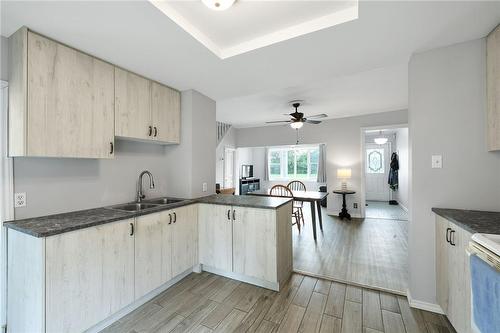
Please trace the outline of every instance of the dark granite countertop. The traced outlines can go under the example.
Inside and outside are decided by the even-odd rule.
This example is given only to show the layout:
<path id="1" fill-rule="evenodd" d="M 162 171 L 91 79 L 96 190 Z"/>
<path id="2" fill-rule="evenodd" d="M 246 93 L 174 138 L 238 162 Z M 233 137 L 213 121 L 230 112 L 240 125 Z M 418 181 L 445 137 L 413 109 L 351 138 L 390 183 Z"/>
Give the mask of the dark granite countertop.
<path id="1" fill-rule="evenodd" d="M 292 200 L 292 198 L 272 197 L 259 196 L 245 195 L 240 196 L 236 195 L 224 195 L 220 194 L 218 195 L 213 195 L 198 199 L 197 202 L 202 203 L 224 205 L 231 205 L 238 206 L 259 208 L 270 209 L 275 209 L 280 207 L 286 204 Z"/>
<path id="2" fill-rule="evenodd" d="M 169 204 L 161 205 L 146 210 L 135 212 L 131 212 L 113 209 L 109 207 L 103 207 L 58 214 L 4 222 L 4 226 L 36 237 L 46 237 L 112 222 L 172 209 L 200 202 L 203 203 L 240 206 L 260 208 L 276 209 L 290 201 L 292 199 L 280 198 L 261 198 L 249 196 L 217 195 L 208 196 L 196 199 L 189 199 Z M 145 203 L 149 201 L 155 199 L 145 200 Z"/>
<path id="3" fill-rule="evenodd" d="M 438 215 L 443 217 L 456 224 L 466 230 L 472 233 L 477 233 L 500 234 L 500 212 L 495 212 L 471 210 L 452 209 L 440 208 L 432 208 L 432 211 Z"/>

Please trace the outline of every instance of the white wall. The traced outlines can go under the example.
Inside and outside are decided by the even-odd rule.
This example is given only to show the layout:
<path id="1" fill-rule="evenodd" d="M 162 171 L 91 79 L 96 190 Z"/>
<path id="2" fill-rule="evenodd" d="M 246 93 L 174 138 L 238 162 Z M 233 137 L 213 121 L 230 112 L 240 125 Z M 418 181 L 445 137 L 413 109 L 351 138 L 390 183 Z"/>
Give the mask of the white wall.
<path id="1" fill-rule="evenodd" d="M 8 40 L 6 37 L 0 36 L 0 80 L 8 81 Z"/>
<path id="2" fill-rule="evenodd" d="M 362 168 L 361 151 L 362 127 L 390 125 L 407 123 L 407 110 L 396 111 L 346 118 L 327 120 L 318 125 L 305 125 L 300 131 L 300 144 L 311 144 L 326 143 L 326 149 L 328 188 L 329 193 L 328 200 L 328 213 L 337 215 L 341 206 L 340 197 L 332 194 L 332 189 L 340 187 L 341 182 L 336 177 L 336 169 L 344 167 L 352 168 L 352 176 L 347 185 L 357 191 L 356 195 L 348 196 L 348 204 L 350 212 L 355 216 L 360 216 L 361 211 L 358 203 L 358 209 L 353 209 L 353 202 L 360 203 L 364 195 L 361 186 L 361 178 Z M 263 126 L 265 127 L 241 128 L 237 130 L 237 147 L 258 147 L 282 145 L 293 145 L 296 141 L 295 131 L 286 126 Z"/>
<path id="3" fill-rule="evenodd" d="M 225 148 L 236 148 L 236 140 L 235 129 L 231 126 L 219 144 L 216 149 L 216 183 L 219 183 L 223 188 L 224 184 L 224 168 Z M 236 157 L 235 159 L 235 169 L 236 167 Z M 234 183 L 236 187 L 237 183 Z"/>
<path id="4" fill-rule="evenodd" d="M 395 193 L 395 198 L 402 207 L 407 210 L 409 205 L 408 200 L 409 193 L 408 190 L 409 186 L 408 182 L 409 178 L 409 168 L 408 135 L 408 128 L 401 128 L 396 130 L 396 144 L 395 151 L 398 152 L 399 170 L 398 177 L 399 175 L 399 185 L 398 189 Z"/>
<path id="5" fill-rule="evenodd" d="M 84 159 L 34 158 L 24 157 L 14 158 L 14 191 L 27 193 L 27 206 L 15 209 L 15 218 L 24 218 L 122 203 L 135 200 L 136 184 L 139 173 L 143 170 L 151 171 L 155 179 L 156 188 L 151 191 L 147 185 L 147 180 L 143 180 L 146 197 L 167 195 L 190 198 L 215 193 L 215 126 L 205 126 L 205 124 L 215 124 L 215 102 L 195 91 L 182 92 L 181 107 L 181 144 L 168 146 L 122 140 L 116 140 L 115 159 Z M 202 182 L 207 182 L 208 192 L 202 192 Z"/>
<path id="6" fill-rule="evenodd" d="M 169 195 L 188 198 L 192 198 L 215 193 L 215 161 L 216 139 L 215 121 L 216 105 L 214 101 L 198 92 L 194 90 L 183 91 L 181 98 L 181 120 L 182 128 L 180 145 L 167 146 L 166 151 L 166 157 L 168 168 L 166 179 L 169 189 Z M 202 184 L 206 181 L 208 188 L 207 192 L 202 192 Z"/>
<path id="7" fill-rule="evenodd" d="M 441 207 L 500 211 L 500 153 L 487 153 L 486 142 L 486 60 L 485 39 L 480 39 L 413 55 L 409 64 L 409 117 L 411 174 L 410 185 L 410 204 L 411 220 L 409 226 L 409 258 L 410 290 L 412 298 L 424 302 L 436 304 L 435 245 L 435 217 L 431 211 L 431 207 Z M 431 169 L 431 158 L 432 154 L 441 154 L 443 158 L 443 169 Z"/>

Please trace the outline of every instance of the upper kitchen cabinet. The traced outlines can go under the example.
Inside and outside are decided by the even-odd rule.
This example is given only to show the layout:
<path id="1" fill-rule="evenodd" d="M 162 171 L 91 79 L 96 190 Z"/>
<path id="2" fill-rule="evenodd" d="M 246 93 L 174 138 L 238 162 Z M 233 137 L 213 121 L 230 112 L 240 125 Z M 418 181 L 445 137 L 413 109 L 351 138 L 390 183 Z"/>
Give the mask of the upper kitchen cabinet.
<path id="1" fill-rule="evenodd" d="M 488 35 L 487 40 L 487 85 L 488 115 L 487 119 L 488 133 L 488 149 L 491 151 L 500 150 L 500 25 Z"/>
<path id="2" fill-rule="evenodd" d="M 179 143 L 180 131 L 180 93 L 177 91 L 117 67 L 115 70 L 115 130 L 116 136 L 126 138 L 161 142 L 162 143 Z"/>
<path id="3" fill-rule="evenodd" d="M 177 91 L 152 81 L 151 90 L 152 104 L 151 113 L 153 128 L 153 133 L 158 141 L 173 143 L 180 143 L 180 93 Z"/>
<path id="4" fill-rule="evenodd" d="M 10 65 L 11 71 L 9 81 L 9 156 L 79 157 L 86 158 L 113 158 L 114 151 L 114 67 L 110 64 L 37 34 L 23 27 L 9 38 Z"/>

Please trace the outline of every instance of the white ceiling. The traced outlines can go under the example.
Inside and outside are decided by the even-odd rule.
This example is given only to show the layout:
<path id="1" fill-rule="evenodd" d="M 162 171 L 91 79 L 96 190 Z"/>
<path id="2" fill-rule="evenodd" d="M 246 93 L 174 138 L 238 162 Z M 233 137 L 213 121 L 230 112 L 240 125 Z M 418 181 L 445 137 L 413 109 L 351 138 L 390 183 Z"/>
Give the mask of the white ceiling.
<path id="1" fill-rule="evenodd" d="M 407 105 L 408 79 L 408 67 L 405 63 L 397 65 L 330 79 L 290 88 L 274 90 L 252 95 L 222 100 L 217 103 L 217 116 L 219 121 L 227 122 L 239 127 L 261 126 L 265 121 L 282 120 L 287 120 L 291 117 L 283 115 L 293 112 L 293 108 L 287 102 L 296 99 L 304 100 L 299 109 L 305 116 L 326 113 L 330 118 L 334 118 L 405 109 Z"/>
<path id="2" fill-rule="evenodd" d="M 358 0 L 314 1 L 237 1 L 228 9 L 224 11 L 215 11 L 206 7 L 201 1 L 186 0 L 180 1 L 162 1 L 150 0 L 156 7 L 219 57 L 223 59 L 263 47 L 292 38 L 350 21 L 358 17 Z"/>
<path id="3" fill-rule="evenodd" d="M 359 19 L 268 46 L 226 59 L 221 59 L 166 16 L 148 1 L 53 1 L 1 1 L 1 35 L 8 36 L 23 25 L 48 36 L 131 70 L 181 90 L 195 89 L 218 101 L 218 119 L 239 123 L 239 117 L 247 117 L 244 108 L 260 113 L 247 122 L 257 123 L 278 117 L 284 112 L 278 108 L 290 98 L 306 98 L 310 108 L 316 108 L 313 113 L 326 113 L 333 117 L 405 107 L 407 78 L 401 69 L 412 53 L 473 39 L 483 37 L 500 22 L 500 1 L 480 2 L 385 1 L 359 1 Z M 267 98 L 266 112 L 261 112 L 263 100 L 252 96 L 261 96 Z M 351 91 L 343 82 L 348 82 L 353 87 L 359 87 Z M 369 89 L 365 80 L 372 82 L 374 87 Z M 254 108 L 246 100 L 256 104 Z"/>

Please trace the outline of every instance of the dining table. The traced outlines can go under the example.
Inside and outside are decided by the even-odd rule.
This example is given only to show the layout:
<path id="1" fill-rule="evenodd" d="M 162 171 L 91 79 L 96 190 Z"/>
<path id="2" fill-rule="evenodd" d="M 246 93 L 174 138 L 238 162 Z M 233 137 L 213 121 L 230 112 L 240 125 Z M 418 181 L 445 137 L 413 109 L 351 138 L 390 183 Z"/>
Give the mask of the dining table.
<path id="1" fill-rule="evenodd" d="M 316 208 L 317 210 L 317 216 L 319 224 L 320 230 L 323 231 L 322 224 L 321 201 L 327 198 L 328 192 L 313 191 L 298 191 L 292 190 L 293 199 L 296 201 L 309 202 L 311 209 L 311 218 L 313 233 L 314 240 L 318 239 L 317 238 L 316 225 Z M 270 189 L 263 189 L 246 193 L 248 195 L 265 196 L 272 196 L 270 193 Z"/>

